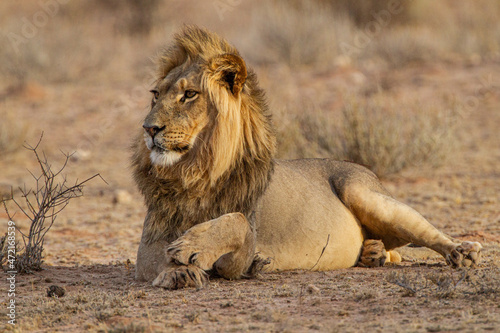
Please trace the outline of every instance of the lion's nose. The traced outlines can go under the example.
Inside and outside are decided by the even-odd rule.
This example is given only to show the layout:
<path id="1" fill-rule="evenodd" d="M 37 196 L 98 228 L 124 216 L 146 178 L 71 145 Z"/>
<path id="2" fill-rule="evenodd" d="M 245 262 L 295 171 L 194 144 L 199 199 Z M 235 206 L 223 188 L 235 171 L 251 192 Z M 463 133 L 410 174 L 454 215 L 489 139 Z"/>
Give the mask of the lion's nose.
<path id="1" fill-rule="evenodd" d="M 165 128 L 165 126 L 161 127 L 161 128 L 157 126 L 153 126 L 143 125 L 143 127 L 149 135 L 153 138 L 154 138 L 156 134 Z"/>

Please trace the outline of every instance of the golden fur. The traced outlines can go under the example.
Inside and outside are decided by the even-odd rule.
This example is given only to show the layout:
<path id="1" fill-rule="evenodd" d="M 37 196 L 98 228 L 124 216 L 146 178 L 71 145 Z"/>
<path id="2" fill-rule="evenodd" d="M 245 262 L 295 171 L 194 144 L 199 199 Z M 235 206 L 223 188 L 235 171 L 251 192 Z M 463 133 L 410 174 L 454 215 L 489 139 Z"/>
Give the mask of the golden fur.
<path id="1" fill-rule="evenodd" d="M 388 259 L 386 251 L 411 242 L 440 252 L 452 266 L 475 265 L 479 259 L 481 244 L 470 242 L 456 243 L 435 228 L 417 212 L 392 198 L 373 173 L 359 165 L 327 159 L 280 161 L 273 159 L 276 144 L 263 91 L 259 88 L 254 72 L 247 67 L 237 50 L 215 34 L 195 27 L 187 27 L 174 37 L 174 44 L 160 56 L 151 110 L 144 120 L 144 130 L 135 141 L 133 158 L 134 178 L 146 201 L 147 213 L 137 258 L 136 277 L 166 288 L 203 285 L 207 275 L 212 273 L 231 279 L 248 276 L 263 268 L 269 271 L 296 269 L 325 270 L 350 267 L 359 262 L 366 266 L 383 265 Z"/>
<path id="2" fill-rule="evenodd" d="M 240 211 L 249 214 L 255 201 L 265 191 L 273 166 L 272 160 L 276 144 L 262 90 L 257 85 L 257 80 L 253 71 L 248 72 L 237 51 L 227 43 L 204 30 L 188 26 L 183 32 L 175 36 L 175 43 L 160 56 L 157 84 L 173 69 L 180 66 L 186 68 L 195 62 L 201 62 L 201 89 L 209 99 L 211 106 L 217 109 L 209 113 L 209 123 L 197 142 L 197 146 L 175 165 L 170 167 L 152 165 L 141 134 L 134 144 L 134 152 L 133 163 L 135 180 L 146 199 L 148 207 L 148 216 L 145 231 L 150 240 L 166 237 L 171 240 L 179 236 L 196 222 L 209 220 L 229 212 Z M 224 80 L 224 74 L 232 70 L 236 71 L 232 91 Z M 241 61 L 238 68 L 233 68 L 231 61 Z M 218 207 L 213 207 L 213 202 L 218 202 Z M 228 183 L 232 184 L 231 188 L 226 187 Z"/>

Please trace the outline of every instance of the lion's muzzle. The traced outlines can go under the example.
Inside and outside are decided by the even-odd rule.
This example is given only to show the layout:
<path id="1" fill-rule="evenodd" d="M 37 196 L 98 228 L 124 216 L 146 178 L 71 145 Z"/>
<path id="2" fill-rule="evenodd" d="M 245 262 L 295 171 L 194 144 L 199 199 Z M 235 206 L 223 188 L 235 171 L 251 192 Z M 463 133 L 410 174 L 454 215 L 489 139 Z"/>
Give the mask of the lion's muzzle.
<path id="1" fill-rule="evenodd" d="M 143 127 L 148 134 L 154 139 L 154 138 L 156 135 L 156 134 L 165 129 L 165 126 L 161 127 L 161 128 L 157 126 L 150 126 L 146 124 L 144 124 Z"/>

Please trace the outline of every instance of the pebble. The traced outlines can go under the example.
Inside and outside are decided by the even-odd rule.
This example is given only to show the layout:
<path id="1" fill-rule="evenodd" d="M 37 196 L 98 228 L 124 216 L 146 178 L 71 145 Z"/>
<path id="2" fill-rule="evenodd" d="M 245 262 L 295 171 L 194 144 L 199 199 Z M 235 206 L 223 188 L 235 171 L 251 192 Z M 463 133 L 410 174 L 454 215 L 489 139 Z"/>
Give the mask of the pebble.
<path id="1" fill-rule="evenodd" d="M 116 204 L 125 204 L 132 203 L 133 201 L 133 197 L 128 191 L 124 190 L 116 190 L 113 197 L 113 203 Z"/>
<path id="2" fill-rule="evenodd" d="M 310 284 L 308 285 L 307 285 L 306 289 L 309 294 L 318 294 L 320 291 L 320 289 L 316 286 L 314 284 Z"/>

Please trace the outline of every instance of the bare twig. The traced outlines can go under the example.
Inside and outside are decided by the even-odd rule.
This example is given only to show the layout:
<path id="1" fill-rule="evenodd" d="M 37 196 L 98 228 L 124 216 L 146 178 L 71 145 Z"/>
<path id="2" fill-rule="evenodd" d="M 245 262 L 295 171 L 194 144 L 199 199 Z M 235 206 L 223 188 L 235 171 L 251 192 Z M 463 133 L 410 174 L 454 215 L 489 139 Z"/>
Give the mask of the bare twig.
<path id="1" fill-rule="evenodd" d="M 20 188 L 23 205 L 19 201 L 15 199 L 13 193 L 11 199 L 17 207 L 31 222 L 28 233 L 24 233 L 16 227 L 22 237 L 23 243 L 23 248 L 16 253 L 16 268 L 18 272 L 23 273 L 40 270 L 43 262 L 43 248 L 45 236 L 54 223 L 58 215 L 69 203 L 71 199 L 79 197 L 83 195 L 83 188 L 86 183 L 97 177 L 106 182 L 98 173 L 80 182 L 77 180 L 73 186 L 68 186 L 66 177 L 62 175 L 63 170 L 67 167 L 71 154 L 63 153 L 65 157 L 65 161 L 60 168 L 54 171 L 44 152 L 40 154 L 38 151 L 44 133 L 34 147 L 28 144 L 23 145 L 25 148 L 33 152 L 41 170 L 41 175 L 37 176 L 29 170 L 28 171 L 35 181 L 36 185 L 35 190 L 24 187 Z M 4 201 L 4 207 L 9 219 L 13 221 L 14 215 L 10 214 Z M 58 181 L 59 177 L 63 178 Z"/>

